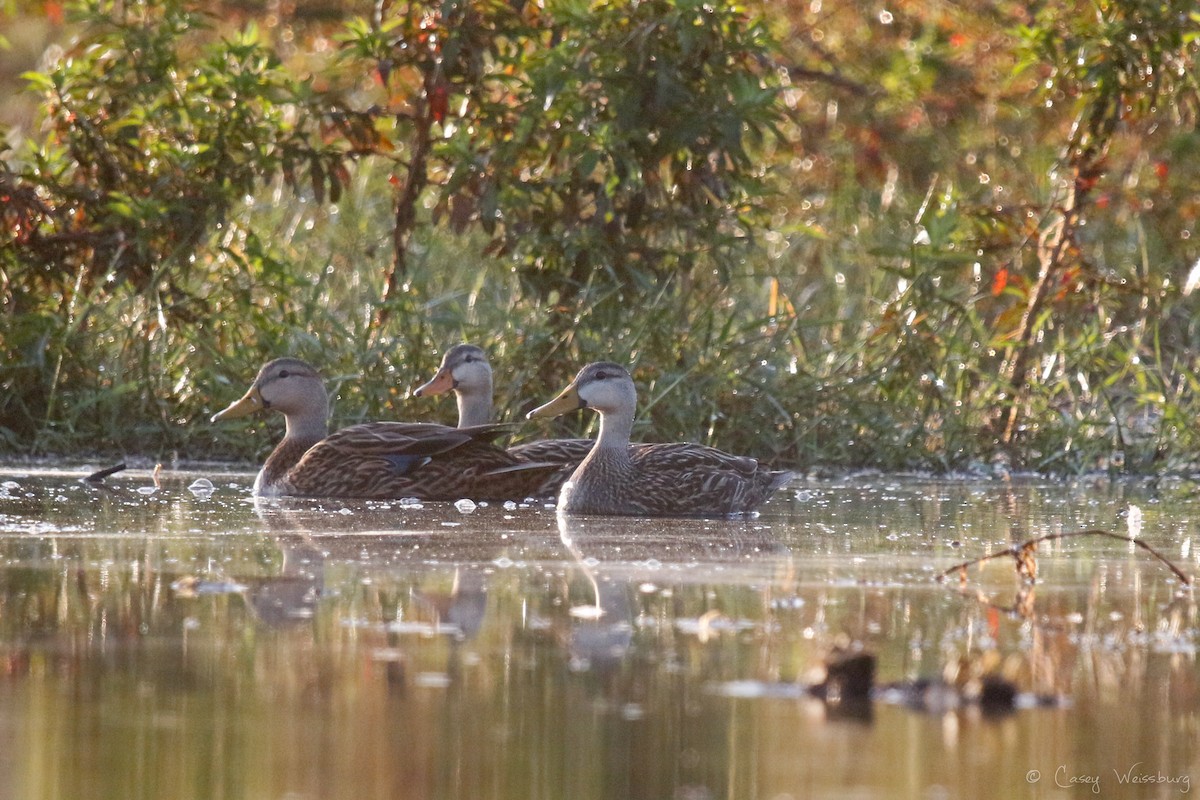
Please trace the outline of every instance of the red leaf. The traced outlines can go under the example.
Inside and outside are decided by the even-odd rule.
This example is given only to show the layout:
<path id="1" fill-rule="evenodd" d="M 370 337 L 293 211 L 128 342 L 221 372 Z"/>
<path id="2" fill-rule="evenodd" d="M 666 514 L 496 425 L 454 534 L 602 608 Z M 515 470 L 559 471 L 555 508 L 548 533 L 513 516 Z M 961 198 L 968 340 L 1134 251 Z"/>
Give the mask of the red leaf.
<path id="1" fill-rule="evenodd" d="M 433 120 L 439 123 L 443 122 L 447 112 L 448 106 L 448 91 L 445 85 L 443 84 L 435 87 L 430 94 L 430 112 Z"/>
<path id="2" fill-rule="evenodd" d="M 1159 160 L 1154 163 L 1154 172 L 1160 184 L 1164 184 L 1169 175 L 1169 166 L 1167 162 L 1163 160 Z"/>

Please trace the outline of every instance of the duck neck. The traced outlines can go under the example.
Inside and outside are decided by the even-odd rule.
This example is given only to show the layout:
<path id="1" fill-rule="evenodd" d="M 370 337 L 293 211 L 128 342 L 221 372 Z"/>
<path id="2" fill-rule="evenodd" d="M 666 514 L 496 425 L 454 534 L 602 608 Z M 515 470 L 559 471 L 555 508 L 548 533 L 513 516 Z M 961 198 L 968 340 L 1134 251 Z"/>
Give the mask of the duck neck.
<path id="1" fill-rule="evenodd" d="M 459 412 L 458 423 L 458 428 L 487 424 L 491 422 L 492 416 L 491 388 L 489 385 L 486 392 L 466 392 L 456 391 L 456 398 Z"/>
<path id="2" fill-rule="evenodd" d="M 311 413 L 285 415 L 285 440 L 291 439 L 295 441 L 306 442 L 308 446 L 328 436 L 328 404 L 323 404 L 319 411 Z"/>
<path id="3" fill-rule="evenodd" d="M 286 423 L 285 436 L 272 452 L 265 462 L 257 482 L 262 487 L 270 487 L 280 482 L 312 446 L 328 435 L 325 408 L 319 414 L 289 415 L 285 417 Z"/>
<path id="4" fill-rule="evenodd" d="M 627 453 L 630 441 L 633 419 L 632 414 L 622 413 L 601 414 L 599 433 L 596 440 L 595 449 L 602 450 L 607 453 L 616 452 Z"/>

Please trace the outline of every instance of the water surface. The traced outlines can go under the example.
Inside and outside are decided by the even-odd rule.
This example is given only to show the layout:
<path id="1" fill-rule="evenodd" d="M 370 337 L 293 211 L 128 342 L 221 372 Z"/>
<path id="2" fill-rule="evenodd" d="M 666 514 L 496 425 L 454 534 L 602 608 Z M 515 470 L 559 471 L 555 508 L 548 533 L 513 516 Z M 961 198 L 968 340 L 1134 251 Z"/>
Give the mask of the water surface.
<path id="1" fill-rule="evenodd" d="M 728 521 L 587 519 L 563 522 L 540 504 L 412 504 L 351 501 L 252 501 L 246 474 L 125 472 L 93 487 L 77 474 L 0 470 L 0 798 L 637 798 L 658 799 L 856 797 L 1176 797 L 1200 780 L 1200 686 L 1196 599 L 1166 567 L 1140 548 L 1103 538 L 1065 539 L 1039 547 L 1037 585 L 1021 583 L 1008 557 L 969 570 L 967 583 L 934 581 L 937 572 L 1035 536 L 1097 528 L 1125 534 L 1131 527 L 1187 573 L 1200 573 L 1194 542 L 1200 495 L 1189 482 L 944 481 L 880 476 L 795 483 L 753 519 Z M 866 704 L 827 705 L 806 692 L 835 651 L 874 654 L 879 687 L 922 679 L 949 682 L 922 694 L 879 690 Z M 999 676 L 1021 691 L 1013 711 L 986 712 L 970 699 L 982 676 Z M 213 489 L 188 488 L 204 476 Z"/>

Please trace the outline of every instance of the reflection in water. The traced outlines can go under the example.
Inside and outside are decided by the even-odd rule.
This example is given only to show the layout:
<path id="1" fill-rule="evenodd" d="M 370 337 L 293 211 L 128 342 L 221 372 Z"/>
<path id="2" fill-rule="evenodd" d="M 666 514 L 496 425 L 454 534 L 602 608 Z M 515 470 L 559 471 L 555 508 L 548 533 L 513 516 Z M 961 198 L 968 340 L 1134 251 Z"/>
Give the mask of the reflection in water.
<path id="1" fill-rule="evenodd" d="M 1001 559 L 972 572 L 966 592 L 931 580 L 940 569 L 1035 535 L 1091 527 L 1121 530 L 1131 504 L 1141 507 L 1143 536 L 1191 573 L 1199 572 L 1190 519 L 1200 501 L 1189 485 L 938 482 L 880 478 L 804 484 L 748 521 L 557 518 L 545 507 L 483 506 L 467 514 L 451 505 L 301 500 L 250 502 L 247 476 L 210 475 L 212 491 L 188 491 L 196 475 L 122 475 L 97 489 L 60 475 L 0 474 L 0 798 L 215 797 L 729 798 L 930 796 L 1030 796 L 1027 774 L 1039 770 L 1042 797 L 1070 796 L 1054 786 L 1054 772 L 1099 777 L 1105 796 L 1125 793 L 1114 772 L 1154 773 L 1175 782 L 1143 783 L 1141 796 L 1174 796 L 1198 771 L 1197 609 L 1194 597 L 1153 560 L 1109 542 L 1053 543 L 1039 553 L 1039 583 L 1026 588 Z M 874 653 L 881 684 L 926 678 L 954 691 L 922 698 L 922 711 L 879 701 L 864 715 L 833 710 L 803 691 L 838 648 Z M 1026 693 L 1067 698 L 1067 705 L 989 717 L 958 701 L 957 689 L 1000 674 Z"/>

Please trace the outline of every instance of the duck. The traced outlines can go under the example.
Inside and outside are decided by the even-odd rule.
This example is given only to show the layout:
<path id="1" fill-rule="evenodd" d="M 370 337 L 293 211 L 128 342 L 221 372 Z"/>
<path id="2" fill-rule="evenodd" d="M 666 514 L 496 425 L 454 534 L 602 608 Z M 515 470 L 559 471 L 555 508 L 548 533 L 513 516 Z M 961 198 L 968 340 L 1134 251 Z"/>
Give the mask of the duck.
<path id="1" fill-rule="evenodd" d="M 437 396 L 452 390 L 455 395 L 458 409 L 458 428 L 493 424 L 493 372 L 487 353 L 479 346 L 467 343 L 459 343 L 447 350 L 435 375 L 426 383 L 412 390 L 413 397 Z M 593 440 L 584 438 L 538 440 L 507 447 L 508 453 L 520 460 L 539 463 L 558 463 L 560 467 L 539 490 L 538 496 L 556 497 L 563 484 L 592 448 Z"/>
<path id="2" fill-rule="evenodd" d="M 285 433 L 258 473 L 253 486 L 253 495 L 390 499 L 413 498 L 425 500 L 520 500 L 533 495 L 560 464 L 521 460 L 493 442 L 511 426 L 491 424 L 455 428 L 434 423 L 372 422 L 353 425 L 329 434 L 327 420 L 330 402 L 320 372 L 302 359 L 283 357 L 264 364 L 244 396 L 213 416 L 212 423 L 248 416 L 263 411 L 277 411 L 285 417 Z"/>
<path id="3" fill-rule="evenodd" d="M 582 408 L 592 409 L 600 415 L 600 431 L 591 450 L 562 486 L 557 503 L 558 514 L 570 516 L 588 515 L 666 517 L 726 517 L 755 512 L 769 497 L 793 478 L 793 472 L 768 470 L 753 458 L 733 455 L 709 446 L 692 443 L 631 444 L 630 439 L 637 401 L 636 388 L 628 369 L 611 361 L 587 364 L 557 397 L 527 413 L 530 419 L 555 417 Z"/>

